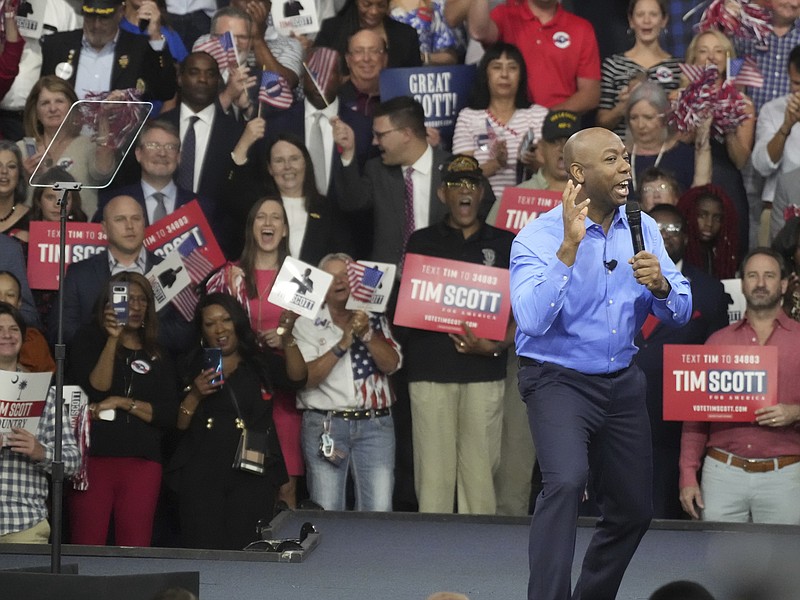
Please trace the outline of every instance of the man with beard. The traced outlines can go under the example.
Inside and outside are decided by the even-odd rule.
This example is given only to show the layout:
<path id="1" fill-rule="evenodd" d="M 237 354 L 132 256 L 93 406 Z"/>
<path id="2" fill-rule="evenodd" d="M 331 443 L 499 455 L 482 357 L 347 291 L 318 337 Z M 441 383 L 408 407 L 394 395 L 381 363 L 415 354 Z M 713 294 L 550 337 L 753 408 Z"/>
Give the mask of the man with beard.
<path id="1" fill-rule="evenodd" d="M 742 262 L 742 291 L 747 305 L 744 318 L 712 335 L 706 343 L 745 346 L 776 346 L 778 350 L 778 403 L 756 410 L 755 423 L 684 422 L 682 434 L 680 461 L 680 496 L 683 509 L 694 518 L 714 521 L 800 524 L 800 505 L 796 500 L 800 490 L 800 434 L 795 425 L 800 419 L 800 389 L 795 381 L 800 368 L 800 355 L 796 347 L 800 334 L 800 324 L 787 316 L 780 305 L 788 283 L 786 267 L 782 257 L 772 249 L 762 247 L 752 250 Z M 699 485 L 697 475 L 704 452 L 702 481 Z"/>

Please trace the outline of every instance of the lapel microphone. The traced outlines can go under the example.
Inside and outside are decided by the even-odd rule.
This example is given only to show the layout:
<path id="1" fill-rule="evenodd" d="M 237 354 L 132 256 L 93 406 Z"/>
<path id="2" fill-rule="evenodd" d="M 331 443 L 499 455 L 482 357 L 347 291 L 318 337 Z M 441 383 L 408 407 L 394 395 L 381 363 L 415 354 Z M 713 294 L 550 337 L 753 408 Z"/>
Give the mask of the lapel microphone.
<path id="1" fill-rule="evenodd" d="M 613 271 L 617 265 L 617 260 L 615 259 L 611 259 L 613 260 L 607 261 L 609 262 L 603 261 L 604 266 L 610 271 Z"/>

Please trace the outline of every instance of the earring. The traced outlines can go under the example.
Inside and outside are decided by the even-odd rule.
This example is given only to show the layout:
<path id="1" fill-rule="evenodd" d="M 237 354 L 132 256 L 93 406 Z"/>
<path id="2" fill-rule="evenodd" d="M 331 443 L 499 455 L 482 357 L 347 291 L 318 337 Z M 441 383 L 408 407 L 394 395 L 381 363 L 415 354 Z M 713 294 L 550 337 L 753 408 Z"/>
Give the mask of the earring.
<path id="1" fill-rule="evenodd" d="M 630 37 L 631 36 L 633 35 L 633 31 L 632 28 L 628 27 L 626 30 L 626 35 Z"/>

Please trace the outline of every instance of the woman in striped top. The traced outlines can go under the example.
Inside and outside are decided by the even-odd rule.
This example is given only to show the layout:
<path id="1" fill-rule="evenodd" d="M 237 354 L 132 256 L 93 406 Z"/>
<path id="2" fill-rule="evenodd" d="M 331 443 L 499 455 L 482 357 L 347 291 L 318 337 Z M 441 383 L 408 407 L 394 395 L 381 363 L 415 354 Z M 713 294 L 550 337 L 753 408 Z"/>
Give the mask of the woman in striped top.
<path id="1" fill-rule="evenodd" d="M 601 97 L 597 114 L 597 124 L 612 130 L 625 140 L 626 130 L 625 111 L 630 93 L 637 85 L 646 80 L 650 80 L 659 84 L 666 90 L 678 89 L 680 79 L 679 60 L 670 56 L 661 46 L 659 39 L 667 26 L 668 14 L 665 0 L 630 0 L 628 7 L 629 31 L 634 32 L 635 40 L 633 47 L 624 53 L 610 56 L 602 62 Z"/>
<path id="2" fill-rule="evenodd" d="M 544 106 L 531 105 L 527 95 L 527 70 L 523 57 L 515 45 L 498 43 L 488 48 L 480 63 L 468 106 L 460 112 L 456 123 L 453 141 L 453 153 L 474 156 L 478 161 L 484 174 L 488 179 L 495 195 L 499 201 L 506 186 L 513 186 L 519 181 L 517 168 L 520 146 L 527 135 L 535 144 L 541 136 L 541 126 L 548 111 Z"/>

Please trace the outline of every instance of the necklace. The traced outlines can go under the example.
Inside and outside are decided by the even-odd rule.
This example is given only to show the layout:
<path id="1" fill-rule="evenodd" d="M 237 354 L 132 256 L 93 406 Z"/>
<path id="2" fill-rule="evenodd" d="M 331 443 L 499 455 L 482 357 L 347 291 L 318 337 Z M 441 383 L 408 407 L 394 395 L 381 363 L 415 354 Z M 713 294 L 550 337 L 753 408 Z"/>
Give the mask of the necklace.
<path id="1" fill-rule="evenodd" d="M 492 122 L 496 125 L 505 130 L 513 136 L 515 137 L 519 137 L 520 133 L 513 129 L 507 124 L 502 123 L 492 112 L 488 107 L 486 110 L 487 115 Z M 514 113 L 512 113 L 512 117 L 507 121 L 510 122 L 513 118 Z"/>
<path id="2" fill-rule="evenodd" d="M 635 191 L 637 191 L 636 162 L 636 144 L 634 143 L 632 148 L 630 164 L 631 164 L 631 173 L 633 189 Z M 662 144 L 656 159 L 654 163 L 653 168 L 657 168 L 659 165 L 665 151 L 667 145 L 667 141 L 664 141 Z"/>
<path id="3" fill-rule="evenodd" d="M 11 218 L 14 213 L 16 209 L 16 204 L 12 205 L 11 210 L 4 217 L 0 218 L 0 223 L 4 222 Z"/>

